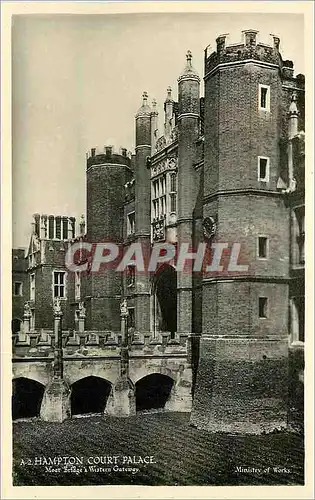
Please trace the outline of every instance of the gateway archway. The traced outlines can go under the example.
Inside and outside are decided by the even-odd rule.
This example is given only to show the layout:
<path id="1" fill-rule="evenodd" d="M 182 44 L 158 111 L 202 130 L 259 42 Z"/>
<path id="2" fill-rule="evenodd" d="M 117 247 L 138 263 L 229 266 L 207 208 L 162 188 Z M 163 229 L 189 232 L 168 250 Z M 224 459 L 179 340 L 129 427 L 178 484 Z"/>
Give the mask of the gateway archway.
<path id="1" fill-rule="evenodd" d="M 155 332 L 171 332 L 171 338 L 174 338 L 177 327 L 177 275 L 175 269 L 169 265 L 165 265 L 161 268 L 160 268 L 154 278 L 154 285 L 153 289 L 154 293 L 154 328 Z"/>

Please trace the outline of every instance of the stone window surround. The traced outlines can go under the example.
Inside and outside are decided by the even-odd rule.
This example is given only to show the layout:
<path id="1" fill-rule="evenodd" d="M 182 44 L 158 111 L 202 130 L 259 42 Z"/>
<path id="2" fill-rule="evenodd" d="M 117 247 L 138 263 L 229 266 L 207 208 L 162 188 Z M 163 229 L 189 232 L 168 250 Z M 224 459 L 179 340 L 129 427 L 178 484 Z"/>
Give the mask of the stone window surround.
<path id="1" fill-rule="evenodd" d="M 14 281 L 14 296 L 23 296 L 23 283 L 20 281 Z M 17 287 L 15 286 L 18 285 Z"/>
<path id="2" fill-rule="evenodd" d="M 269 85 L 259 84 L 258 104 L 258 109 L 264 111 L 270 112 L 270 87 Z M 265 106 L 261 106 L 262 92 L 263 88 L 264 89 L 266 90 L 265 99 Z"/>
<path id="3" fill-rule="evenodd" d="M 258 160 L 257 173 L 258 181 L 267 183 L 269 182 L 270 174 L 270 158 L 265 156 L 258 156 Z M 261 177 L 261 171 L 260 173 L 261 164 L 261 160 L 266 160 L 266 173 L 265 177 Z"/>
<path id="4" fill-rule="evenodd" d="M 259 234 L 257 237 L 257 258 L 260 260 L 267 260 L 269 257 L 269 237 L 263 234 Z M 261 256 L 260 253 L 260 244 L 259 246 L 260 240 L 261 238 L 265 238 L 266 248 L 266 252 L 265 256 Z"/>
<path id="5" fill-rule="evenodd" d="M 132 211 L 127 214 L 127 236 L 129 236 L 135 233 L 135 211 Z M 134 217 L 131 217 L 132 216 Z"/>
<path id="6" fill-rule="evenodd" d="M 268 319 L 269 315 L 269 302 L 268 297 L 259 297 L 258 300 L 258 314 L 260 319 Z"/>
<path id="7" fill-rule="evenodd" d="M 53 299 L 58 298 L 61 300 L 66 300 L 67 298 L 67 273 L 65 270 L 61 269 L 54 269 L 52 272 L 52 291 Z M 58 283 L 55 282 L 55 275 L 56 273 L 61 274 L 61 272 L 64 276 L 62 284 Z M 59 294 L 55 296 L 55 287 L 58 286 L 59 288 L 59 293 L 60 291 L 60 287 L 63 287 L 63 294 L 62 298 Z"/>

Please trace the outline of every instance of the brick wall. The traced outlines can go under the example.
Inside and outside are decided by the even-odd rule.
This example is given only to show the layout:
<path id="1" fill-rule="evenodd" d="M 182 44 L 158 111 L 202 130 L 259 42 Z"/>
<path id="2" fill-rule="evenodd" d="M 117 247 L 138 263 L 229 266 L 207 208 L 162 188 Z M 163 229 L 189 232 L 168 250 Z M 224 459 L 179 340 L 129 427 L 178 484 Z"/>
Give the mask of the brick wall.
<path id="1" fill-rule="evenodd" d="M 200 358 L 191 418 L 191 423 L 196 426 L 210 431 L 258 433 L 271 431 L 277 428 L 285 427 L 287 423 L 287 391 L 288 369 L 288 345 L 286 340 L 272 342 L 263 340 L 235 339 L 210 339 L 202 336 L 200 348 Z"/>
<path id="2" fill-rule="evenodd" d="M 123 228 L 125 223 L 124 208 L 125 191 L 124 184 L 131 179 L 132 173 L 125 160 L 125 165 L 119 164 L 90 165 L 87 172 L 87 241 L 92 242 L 106 242 L 122 244 L 123 239 Z M 112 268 L 102 266 L 98 272 L 93 272 L 86 280 L 84 292 L 88 298 L 86 302 L 87 310 L 86 327 L 95 330 L 105 329 L 119 331 L 120 327 L 120 316 L 119 311 L 121 296 L 122 276 Z"/>
<path id="3" fill-rule="evenodd" d="M 23 320 L 23 316 L 24 306 L 25 302 L 29 299 L 29 285 L 27 273 L 27 261 L 25 258 L 25 249 L 14 249 L 12 252 L 12 319 L 16 319 Z M 22 284 L 21 295 L 15 295 L 15 282 L 18 282 Z"/>
<path id="4" fill-rule="evenodd" d="M 122 224 L 124 196 L 124 185 L 126 181 L 126 172 L 124 166 L 102 165 L 98 165 L 90 167 L 87 173 L 87 237 L 88 241 L 102 242 L 103 241 L 120 242 L 122 238 Z"/>
<path id="5" fill-rule="evenodd" d="M 282 197 L 278 196 L 272 197 L 253 195 L 242 195 L 233 196 L 226 194 L 212 200 L 204 206 L 204 217 L 217 216 L 217 232 L 213 241 L 227 242 L 230 249 L 233 243 L 241 243 L 240 263 L 249 265 L 248 275 L 288 277 L 289 271 L 289 227 L 290 221 L 289 212 Z M 258 236 L 264 236 L 268 238 L 268 259 L 258 259 Z M 228 264 L 228 258 L 223 261 Z"/>
<path id="6" fill-rule="evenodd" d="M 252 188 L 275 190 L 278 178 L 279 154 L 278 135 L 279 123 L 279 109 L 281 94 L 281 82 L 278 69 L 263 68 L 252 63 L 239 66 L 224 68 L 218 73 L 206 80 L 205 87 L 205 195 L 221 190 Z M 257 176 L 257 168 L 258 156 L 270 157 L 270 183 L 259 182 Z M 258 110 L 259 94 L 259 84 L 270 86 L 270 112 Z"/>
<path id="7" fill-rule="evenodd" d="M 202 334 L 192 423 L 211 430 L 242 432 L 262 432 L 286 425 L 286 397 L 288 378 L 288 314 L 289 274 L 289 212 L 283 200 L 276 191 L 280 168 L 280 147 L 279 143 L 282 112 L 282 84 L 279 69 L 250 63 L 220 68 L 207 78 L 205 84 L 205 147 L 204 170 L 204 217 L 211 216 L 217 219 L 217 231 L 213 241 L 228 243 L 229 249 L 224 252 L 222 262 L 224 269 L 220 276 L 204 276 L 203 283 L 202 318 Z M 238 263 L 248 265 L 249 269 L 240 273 L 227 270 L 232 244 L 241 243 L 241 251 Z M 269 183 L 258 181 L 258 156 L 268 157 L 270 161 Z M 270 112 L 259 109 L 259 84 L 270 86 Z M 268 251 L 266 259 L 258 258 L 258 236 L 268 237 Z M 259 317 L 259 297 L 266 297 L 268 301 L 266 318 Z M 234 195 L 231 191 L 248 189 L 253 192 Z"/>
<path id="8" fill-rule="evenodd" d="M 66 269 L 65 264 L 65 259 L 66 251 L 68 247 L 66 243 L 61 241 L 45 240 L 41 242 L 43 247 L 42 258 L 42 264 L 38 265 L 34 268 L 28 268 L 28 291 L 29 287 L 30 274 L 35 274 L 35 300 L 34 304 L 35 310 L 35 329 L 44 328 L 53 329 L 53 271 L 65 271 L 66 283 L 66 295 L 65 299 L 61 299 L 61 306 L 63 313 L 63 318 L 62 322 L 64 330 L 74 328 L 74 313 L 75 309 L 74 298 L 74 274 Z M 31 302 L 31 307 L 34 305 Z"/>

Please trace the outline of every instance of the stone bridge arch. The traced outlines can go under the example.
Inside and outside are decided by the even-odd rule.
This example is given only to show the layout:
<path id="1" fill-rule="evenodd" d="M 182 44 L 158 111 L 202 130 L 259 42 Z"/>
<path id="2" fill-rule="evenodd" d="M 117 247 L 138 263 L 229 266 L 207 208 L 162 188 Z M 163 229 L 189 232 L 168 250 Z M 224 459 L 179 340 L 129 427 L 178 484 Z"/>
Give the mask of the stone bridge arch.
<path id="1" fill-rule="evenodd" d="M 46 387 L 50 381 L 52 377 L 52 364 L 44 362 L 20 362 L 18 363 L 13 363 L 13 379 L 24 378 L 32 380 L 41 384 Z"/>
<path id="2" fill-rule="evenodd" d="M 26 418 L 37 417 L 40 415 L 40 411 L 45 389 L 45 386 L 41 383 L 33 379 L 26 377 L 15 377 L 12 381 L 12 419 L 15 420 L 21 418 Z"/>
<path id="3" fill-rule="evenodd" d="M 66 360 L 64 363 L 64 378 L 70 386 L 86 377 L 98 377 L 107 381 L 112 385 L 115 385 L 120 375 L 120 360 L 107 360 L 101 359 L 87 360 L 81 359 L 83 360 Z"/>
<path id="4" fill-rule="evenodd" d="M 148 375 L 155 373 L 168 376 L 173 379 L 176 384 L 183 378 L 187 378 L 187 380 L 191 380 L 191 368 L 188 366 L 185 358 L 177 358 L 169 359 L 160 357 L 152 358 L 135 358 L 130 358 L 129 365 L 129 374 L 131 381 L 135 384 L 142 378 Z"/>
<path id="5" fill-rule="evenodd" d="M 152 395 L 154 392 L 154 386 L 160 382 L 162 387 L 161 388 L 162 394 L 165 387 L 165 398 L 163 406 L 166 411 L 191 411 L 192 401 L 192 374 L 191 367 L 187 365 L 186 360 L 182 358 L 165 360 L 161 358 L 153 359 L 130 359 L 129 373 L 131 381 L 134 383 L 136 389 L 135 396 L 137 401 L 137 389 L 142 385 L 141 380 L 145 382 L 144 378 L 148 383 L 147 390 L 144 386 L 144 393 L 146 389 L 150 398 L 150 382 L 152 387 Z M 159 391 L 157 387 L 156 394 L 158 395 Z M 139 410 L 141 404 L 137 404 Z M 167 381 L 169 378 L 169 384 Z"/>
<path id="6" fill-rule="evenodd" d="M 135 391 L 136 409 L 137 411 L 153 409 L 164 409 L 171 397 L 172 390 L 175 382 L 174 379 L 167 375 L 159 373 L 153 372 L 139 379 L 138 380 L 135 385 Z"/>
<path id="7" fill-rule="evenodd" d="M 87 375 L 89 376 L 84 376 L 74 382 L 71 386 L 71 414 L 73 415 L 93 413 L 104 413 L 110 396 L 112 395 L 112 384 L 107 380 L 105 378 L 93 375 Z"/>

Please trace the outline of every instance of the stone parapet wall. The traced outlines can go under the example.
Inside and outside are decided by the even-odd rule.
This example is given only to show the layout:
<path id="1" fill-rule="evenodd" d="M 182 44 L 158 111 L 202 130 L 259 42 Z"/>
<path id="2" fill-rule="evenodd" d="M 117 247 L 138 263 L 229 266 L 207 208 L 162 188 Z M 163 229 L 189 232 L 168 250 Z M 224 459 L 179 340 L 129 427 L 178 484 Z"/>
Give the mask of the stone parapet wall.
<path id="1" fill-rule="evenodd" d="M 63 343 L 64 357 L 83 356 L 104 357 L 119 357 L 122 344 L 122 338 L 121 334 L 104 330 L 106 331 L 86 331 L 82 332 L 72 331 L 63 331 Z M 163 332 L 154 337 L 149 333 L 134 334 L 128 338 L 130 355 L 136 355 L 147 356 L 157 355 L 166 357 L 172 354 L 188 355 L 188 339 L 187 335 L 176 334 L 174 339 L 171 338 L 170 332 Z M 46 358 L 53 359 L 55 342 L 55 334 L 50 330 L 42 330 L 28 333 L 21 332 L 12 336 L 13 352 L 13 359 L 26 358 Z"/>

